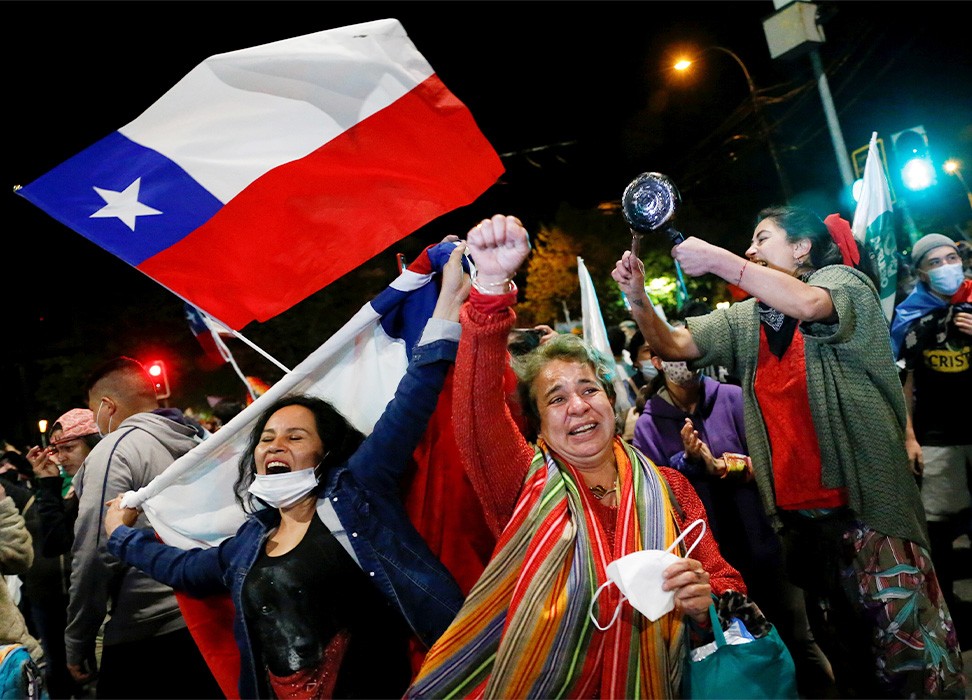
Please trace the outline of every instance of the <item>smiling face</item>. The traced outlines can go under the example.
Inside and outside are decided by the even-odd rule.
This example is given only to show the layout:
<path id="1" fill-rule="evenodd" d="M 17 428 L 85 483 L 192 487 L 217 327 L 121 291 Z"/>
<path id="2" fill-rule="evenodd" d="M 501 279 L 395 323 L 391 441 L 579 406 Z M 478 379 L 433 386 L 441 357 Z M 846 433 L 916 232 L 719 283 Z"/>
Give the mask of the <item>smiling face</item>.
<path id="1" fill-rule="evenodd" d="M 803 238 L 795 242 L 790 242 L 786 231 L 774 219 L 766 218 L 759 222 L 755 228 L 751 244 L 745 254 L 747 258 L 756 263 L 793 275 L 797 272 L 802 261 L 806 259 L 809 253 L 811 245 L 809 239 Z"/>
<path id="2" fill-rule="evenodd" d="M 291 405 L 279 409 L 270 416 L 262 432 L 254 453 L 257 474 L 275 474 L 315 468 L 322 460 L 324 452 L 323 443 L 318 433 L 314 415 L 308 408 L 298 405 Z"/>
<path id="3" fill-rule="evenodd" d="M 573 465 L 579 467 L 594 467 L 613 457 L 613 440 L 616 430 L 614 409 L 611 401 L 590 365 L 557 359 L 552 360 L 542 368 L 533 383 L 533 393 L 540 418 L 540 435 L 556 452 Z"/>

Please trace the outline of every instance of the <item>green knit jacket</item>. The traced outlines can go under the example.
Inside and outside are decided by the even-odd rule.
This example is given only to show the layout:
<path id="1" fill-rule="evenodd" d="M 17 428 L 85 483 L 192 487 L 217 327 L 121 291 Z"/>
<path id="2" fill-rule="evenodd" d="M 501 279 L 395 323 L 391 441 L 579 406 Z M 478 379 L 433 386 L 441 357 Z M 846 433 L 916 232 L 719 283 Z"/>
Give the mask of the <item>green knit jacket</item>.
<path id="1" fill-rule="evenodd" d="M 866 525 L 883 534 L 900 537 L 928 548 L 927 527 L 918 487 L 910 471 L 904 440 L 906 410 L 901 383 L 893 360 L 888 327 L 873 286 L 864 274 L 843 264 L 824 267 L 812 274 L 807 283 L 829 290 L 838 316 L 837 323 L 801 323 L 798 328 L 804 337 L 807 385 L 814 432 L 820 448 L 823 484 L 827 487 L 846 487 L 850 506 Z M 781 527 L 777 511 L 772 466 L 772 456 L 764 418 L 754 392 L 760 333 L 756 299 L 748 299 L 704 316 L 687 318 L 686 324 L 702 355 L 691 366 L 723 365 L 741 378 L 745 401 L 745 431 L 762 502 L 775 528 Z"/>

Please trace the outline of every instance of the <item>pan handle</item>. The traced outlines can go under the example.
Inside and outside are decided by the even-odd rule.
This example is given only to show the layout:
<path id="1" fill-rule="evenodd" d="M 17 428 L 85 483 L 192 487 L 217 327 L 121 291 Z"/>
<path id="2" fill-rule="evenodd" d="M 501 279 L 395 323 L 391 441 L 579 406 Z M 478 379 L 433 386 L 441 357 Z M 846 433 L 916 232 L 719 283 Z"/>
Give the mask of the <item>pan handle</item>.
<path id="1" fill-rule="evenodd" d="M 677 245 L 681 243 L 685 240 L 685 236 L 672 225 L 669 224 L 664 230 L 671 240 L 673 244 Z"/>

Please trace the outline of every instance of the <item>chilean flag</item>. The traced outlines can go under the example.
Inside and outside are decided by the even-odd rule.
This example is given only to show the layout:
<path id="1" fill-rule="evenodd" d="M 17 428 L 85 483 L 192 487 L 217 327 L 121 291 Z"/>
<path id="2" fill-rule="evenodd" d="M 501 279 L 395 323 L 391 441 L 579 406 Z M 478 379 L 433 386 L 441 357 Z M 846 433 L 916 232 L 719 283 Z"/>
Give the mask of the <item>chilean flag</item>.
<path id="1" fill-rule="evenodd" d="M 210 326 L 202 312 L 186 302 L 184 309 L 187 321 L 191 331 L 199 342 L 205 353 L 205 365 L 210 369 L 216 368 L 230 361 L 231 355 L 228 349 L 216 330 Z"/>
<path id="2" fill-rule="evenodd" d="M 456 244 L 448 242 L 430 246 L 390 284 L 320 347 L 219 430 L 173 464 L 141 490 L 126 494 L 124 505 L 143 509 L 158 537 L 167 544 L 183 548 L 215 546 L 234 534 L 247 516 L 234 500 L 233 489 L 239 457 L 245 448 L 249 431 L 266 406 L 289 393 L 309 393 L 328 400 L 366 435 L 370 433 L 405 373 L 411 352 L 435 306 L 439 290 L 436 278 Z M 402 486 L 406 508 L 414 525 L 466 593 L 479 578 L 495 544 L 474 493 L 465 475 L 452 430 L 452 375 L 450 371 L 425 435 L 414 453 L 415 470 L 407 475 Z M 236 697 L 239 659 L 231 629 L 233 610 L 229 595 L 195 600 L 179 593 L 178 597 L 189 627 L 227 697 Z M 412 664 L 416 668 L 423 651 L 416 649 Z"/>
<path id="3" fill-rule="evenodd" d="M 214 56 L 200 64 L 134 120 L 16 192 L 53 217 L 136 268 L 231 329 L 238 330 L 251 321 L 265 321 L 286 310 L 437 217 L 473 201 L 500 177 L 504 167 L 465 106 L 447 89 L 395 19 L 384 19 L 320 32 Z"/>

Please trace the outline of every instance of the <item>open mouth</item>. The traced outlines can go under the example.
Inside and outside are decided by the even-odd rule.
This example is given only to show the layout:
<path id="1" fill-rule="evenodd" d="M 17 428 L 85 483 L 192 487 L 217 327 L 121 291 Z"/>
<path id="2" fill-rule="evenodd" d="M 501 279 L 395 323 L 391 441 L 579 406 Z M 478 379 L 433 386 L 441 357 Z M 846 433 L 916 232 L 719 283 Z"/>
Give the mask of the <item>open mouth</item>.
<path id="1" fill-rule="evenodd" d="M 285 463 L 277 461 L 273 461 L 266 464 L 265 470 L 267 475 L 287 473 L 291 471 L 290 467 Z"/>
<path id="2" fill-rule="evenodd" d="M 590 423 L 571 430 L 570 429 L 569 434 L 575 436 L 580 435 L 591 432 L 597 427 L 597 423 Z"/>

